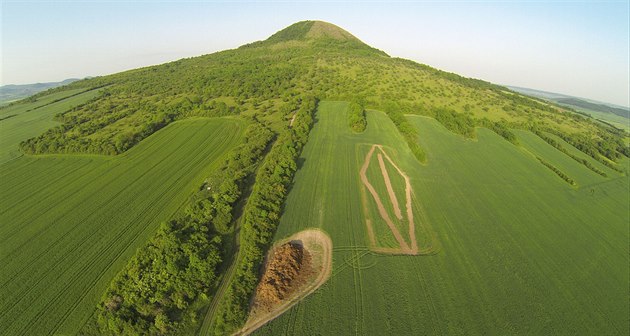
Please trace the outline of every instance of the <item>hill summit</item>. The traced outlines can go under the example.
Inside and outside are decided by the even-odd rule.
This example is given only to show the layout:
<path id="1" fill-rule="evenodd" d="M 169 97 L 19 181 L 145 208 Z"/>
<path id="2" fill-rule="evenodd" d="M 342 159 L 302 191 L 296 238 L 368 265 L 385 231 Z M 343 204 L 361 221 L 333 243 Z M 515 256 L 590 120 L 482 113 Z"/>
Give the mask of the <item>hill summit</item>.
<path id="1" fill-rule="evenodd" d="M 58 90 L 79 89 L 100 89 L 102 94 L 87 103 L 58 115 L 55 119 L 63 124 L 21 144 L 22 151 L 29 154 L 66 153 L 119 154 L 129 149 L 153 133 L 176 120 L 191 117 L 217 117 L 229 115 L 239 115 L 264 119 L 279 129 L 309 96 L 322 100 L 357 101 L 365 107 L 398 114 L 393 119 L 404 123 L 404 114 L 418 114 L 434 118 L 451 131 L 470 138 L 475 138 L 475 128 L 480 126 L 492 129 L 510 141 L 517 142 L 509 129 L 534 129 L 560 135 L 592 156 L 610 165 L 624 153 L 630 153 L 623 141 L 623 132 L 585 118 L 562 107 L 522 96 L 504 87 L 442 71 L 411 61 L 389 56 L 384 52 L 366 44 L 347 31 L 333 24 L 321 21 L 300 21 L 280 30 L 265 40 L 250 43 L 235 49 L 75 82 Z M 408 141 L 411 146 L 417 146 L 413 129 L 403 125 L 403 129 L 409 130 Z M 417 156 L 422 160 L 421 150 L 416 150 Z"/>
<path id="2" fill-rule="evenodd" d="M 360 40 L 345 30 L 333 24 L 322 21 L 302 21 L 291 25 L 286 28 L 279 31 L 266 40 L 269 42 L 277 42 L 295 40 L 331 39 L 341 41 L 350 41 L 361 42 Z"/>

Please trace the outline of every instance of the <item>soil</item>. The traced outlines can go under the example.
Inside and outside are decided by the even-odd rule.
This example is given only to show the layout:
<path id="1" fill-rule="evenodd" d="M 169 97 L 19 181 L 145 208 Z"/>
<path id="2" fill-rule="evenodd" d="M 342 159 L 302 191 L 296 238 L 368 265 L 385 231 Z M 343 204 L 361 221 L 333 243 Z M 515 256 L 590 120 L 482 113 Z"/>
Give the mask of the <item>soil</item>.
<path id="1" fill-rule="evenodd" d="M 268 293 L 261 295 L 257 293 L 252 304 L 248 320 L 243 328 L 234 333 L 234 335 L 248 335 L 263 325 L 281 315 L 301 300 L 315 291 L 328 280 L 332 272 L 332 241 L 326 233 L 318 229 L 306 229 L 278 243 L 267 256 L 265 274 L 259 286 Z M 273 285 L 264 285 L 264 278 L 272 267 L 272 263 L 278 265 L 284 265 L 279 269 L 286 270 L 282 276 L 270 276 L 269 279 L 275 278 Z M 275 262 L 276 252 L 283 248 L 282 257 L 277 259 L 283 262 Z M 290 277 L 292 279 L 289 285 L 275 285 Z M 295 250 L 296 245 L 301 247 L 302 255 L 300 262 L 299 252 Z M 300 265 L 300 270 L 295 272 L 298 264 Z M 290 275 L 296 273 L 296 277 Z M 305 267 L 309 268 L 308 272 Z"/>
<path id="2" fill-rule="evenodd" d="M 303 285 L 313 272 L 310 253 L 300 244 L 293 242 L 289 242 L 275 248 L 272 256 L 268 262 L 265 271 L 257 288 L 255 302 L 257 309 L 270 311 L 276 305 L 292 294 L 295 290 Z"/>
<path id="3" fill-rule="evenodd" d="M 396 217 L 400 220 L 402 220 L 402 214 L 392 185 L 391 180 L 387 171 L 387 169 L 383 160 L 383 155 L 380 153 L 377 154 L 379 164 L 389 196 L 393 206 Z"/>
<path id="4" fill-rule="evenodd" d="M 415 225 L 413 217 L 412 202 L 412 191 L 409 178 L 392 160 L 383 149 L 382 145 L 374 144 L 366 155 L 364 163 L 360 171 L 361 180 L 364 185 L 372 196 L 377 205 L 378 211 L 399 244 L 400 249 L 385 249 L 372 246 L 373 249 L 382 253 L 388 253 L 384 251 L 392 251 L 389 253 L 397 254 L 401 253 L 414 255 L 418 253 L 418 249 L 415 234 Z M 378 157 L 382 175 L 385 181 L 389 196 L 395 198 L 389 177 L 382 158 L 385 157 L 405 180 L 406 211 L 408 222 L 409 235 L 411 241 L 409 245 L 407 243 L 389 216 L 382 202 L 378 193 L 368 180 L 366 173 L 372 156 L 377 148 L 379 149 Z M 375 242 L 374 232 L 371 226 L 371 221 L 368 219 L 366 223 L 371 242 Z M 391 200 L 397 207 L 399 202 Z"/>

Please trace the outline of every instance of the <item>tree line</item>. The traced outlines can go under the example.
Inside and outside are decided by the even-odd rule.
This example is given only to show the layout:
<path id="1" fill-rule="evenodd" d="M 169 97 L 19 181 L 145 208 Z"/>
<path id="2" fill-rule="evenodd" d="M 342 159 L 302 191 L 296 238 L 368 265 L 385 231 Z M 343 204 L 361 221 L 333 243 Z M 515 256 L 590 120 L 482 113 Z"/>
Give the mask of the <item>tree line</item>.
<path id="1" fill-rule="evenodd" d="M 281 133 L 265 159 L 256 176 L 256 182 L 253 190 L 247 202 L 244 212 L 240 238 L 240 250 L 235 272 L 217 312 L 215 333 L 221 335 L 231 333 L 243 325 L 247 318 L 250 300 L 258 283 L 260 274 L 260 268 L 267 250 L 272 242 L 281 214 L 283 204 L 297 169 L 297 160 L 306 142 L 313 123 L 313 115 L 318 101 L 314 98 L 310 97 L 303 100 L 299 109 L 292 127 Z"/>
<path id="2" fill-rule="evenodd" d="M 563 172 L 559 169 L 543 159 L 537 156 L 535 157 L 545 166 L 551 170 L 566 182 L 573 186 L 576 186 L 577 184 L 573 179 L 568 176 Z"/>
<path id="3" fill-rule="evenodd" d="M 554 139 L 544 133 L 538 129 L 533 129 L 532 132 L 549 144 L 579 163 L 583 165 L 592 171 L 604 177 L 607 177 L 607 174 L 596 167 L 590 163 L 587 159 L 581 158 L 571 153 L 560 143 Z"/>
<path id="4" fill-rule="evenodd" d="M 400 106 L 396 102 L 390 101 L 386 101 L 384 104 L 384 111 L 392 121 L 396 127 L 403 136 L 413 154 L 419 162 L 424 163 L 427 161 L 426 152 L 422 149 L 418 143 L 418 133 L 415 127 L 413 127 L 405 117 L 401 110 Z"/>
<path id="5" fill-rule="evenodd" d="M 224 235 L 230 232 L 234 205 L 241 198 L 247 177 L 254 173 L 267 147 L 275 135 L 267 126 L 255 120 L 247 129 L 242 144 L 232 150 L 222 167 L 210 176 L 202 191 L 175 219 L 163 223 L 145 247 L 139 249 L 127 265 L 113 280 L 98 307 L 97 318 L 97 334 L 130 334 L 163 335 L 181 333 L 197 322 L 197 311 L 210 297 L 217 281 L 217 269 L 222 263 L 225 246 Z"/>
<path id="6" fill-rule="evenodd" d="M 352 101 L 348 106 L 348 119 L 350 128 L 355 132 L 360 133 L 366 130 L 367 124 L 366 116 L 364 107 L 358 101 Z"/>

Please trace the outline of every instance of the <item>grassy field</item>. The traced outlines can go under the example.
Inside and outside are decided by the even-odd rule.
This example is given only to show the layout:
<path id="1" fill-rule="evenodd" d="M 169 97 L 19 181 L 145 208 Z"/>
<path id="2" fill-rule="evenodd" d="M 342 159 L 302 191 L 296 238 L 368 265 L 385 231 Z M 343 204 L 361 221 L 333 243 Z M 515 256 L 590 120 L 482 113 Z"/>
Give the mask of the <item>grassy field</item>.
<path id="1" fill-rule="evenodd" d="M 22 155 L 18 148 L 18 144 L 23 140 L 36 136 L 40 134 L 47 129 L 60 124 L 52 120 L 53 116 L 66 111 L 73 107 L 83 103 L 99 95 L 99 90 L 93 90 L 85 92 L 84 89 L 64 91 L 48 95 L 41 98 L 35 102 L 27 104 L 17 104 L 0 110 L 0 164 L 1 164 Z"/>
<path id="2" fill-rule="evenodd" d="M 334 335 L 437 334 L 628 334 L 628 228 L 628 177 L 617 174 L 603 178 L 532 136 L 519 133 L 525 145 L 518 148 L 486 129 L 478 129 L 477 140 L 466 140 L 449 132 L 434 120 L 422 117 L 408 118 L 419 130 L 421 144 L 428 152 L 428 165 L 421 165 L 416 162 L 393 125 L 383 113 L 368 111 L 368 128 L 364 134 L 353 134 L 347 125 L 344 102 L 322 102 L 309 141 L 302 154 L 301 165 L 286 204 L 276 239 L 281 239 L 306 228 L 315 227 L 325 230 L 333 240 L 333 273 L 327 284 L 283 315 L 258 331 L 258 335 L 305 334 Z M 364 144 L 382 144 L 397 165 L 410 176 L 419 219 L 416 229 L 419 245 L 433 244 L 436 254 L 423 256 L 397 256 L 371 252 L 362 205 L 359 171 L 368 147 Z M 524 149 L 538 151 L 574 175 L 579 182 L 579 187 L 571 187 Z"/>
<path id="3" fill-rule="evenodd" d="M 116 157 L 59 155 L 41 156 L 23 156 L 0 165 L 0 258 L 2 265 L 0 276 L 0 335 L 75 334 L 92 313 L 111 278 L 121 269 L 138 247 L 144 244 L 160 223 L 172 216 L 201 184 L 207 175 L 220 164 L 226 152 L 240 141 L 244 127 L 243 122 L 236 119 L 194 119 L 173 123 L 125 153 Z"/>

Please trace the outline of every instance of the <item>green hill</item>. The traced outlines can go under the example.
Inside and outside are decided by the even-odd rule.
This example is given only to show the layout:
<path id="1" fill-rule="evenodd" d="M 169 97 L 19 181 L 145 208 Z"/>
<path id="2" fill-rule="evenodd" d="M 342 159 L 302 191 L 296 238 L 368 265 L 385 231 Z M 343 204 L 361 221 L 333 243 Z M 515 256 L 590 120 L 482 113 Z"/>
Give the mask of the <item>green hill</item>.
<path id="1" fill-rule="evenodd" d="M 245 322 L 268 247 L 302 228 L 318 227 L 333 239 L 333 270 L 329 282 L 258 332 L 262 334 L 599 334 L 628 334 L 628 158 L 627 133 L 557 104 L 522 95 L 507 88 L 387 55 L 337 26 L 322 21 L 302 21 L 263 39 L 234 49 L 80 81 L 36 94 L 27 100 L 0 109 L 0 243 L 0 256 L 6 271 L 0 273 L 0 334 L 165 335 L 224 335 L 238 330 Z"/>
<path id="2" fill-rule="evenodd" d="M 556 100 L 559 103 L 585 109 L 592 110 L 592 111 L 608 113 L 616 115 L 627 118 L 630 118 L 630 110 L 613 107 L 607 105 L 601 104 L 593 103 L 576 98 L 560 98 Z"/>
<path id="3" fill-rule="evenodd" d="M 79 108 L 56 117 L 65 124 L 23 144 L 22 149 L 29 153 L 78 152 L 114 154 L 123 152 L 165 125 L 175 120 L 192 116 L 216 116 L 246 114 L 262 106 L 266 117 L 277 112 L 288 119 L 287 107 L 304 93 L 323 99 L 364 100 L 367 107 L 383 109 L 388 102 L 396 102 L 403 113 L 436 117 L 454 132 L 466 133 L 456 126 L 469 117 L 478 125 L 502 122 L 514 128 L 530 129 L 541 128 L 564 134 L 574 143 L 591 147 L 611 160 L 628 151 L 614 131 L 561 107 L 523 97 L 503 87 L 479 80 L 466 78 L 403 59 L 393 58 L 378 50 L 366 45 L 349 33 L 331 24 L 317 21 L 305 21 L 294 24 L 263 41 L 253 43 L 236 49 L 76 82 L 60 89 L 103 87 L 103 95 Z M 612 152 L 598 147 L 602 141 L 614 147 Z"/>

